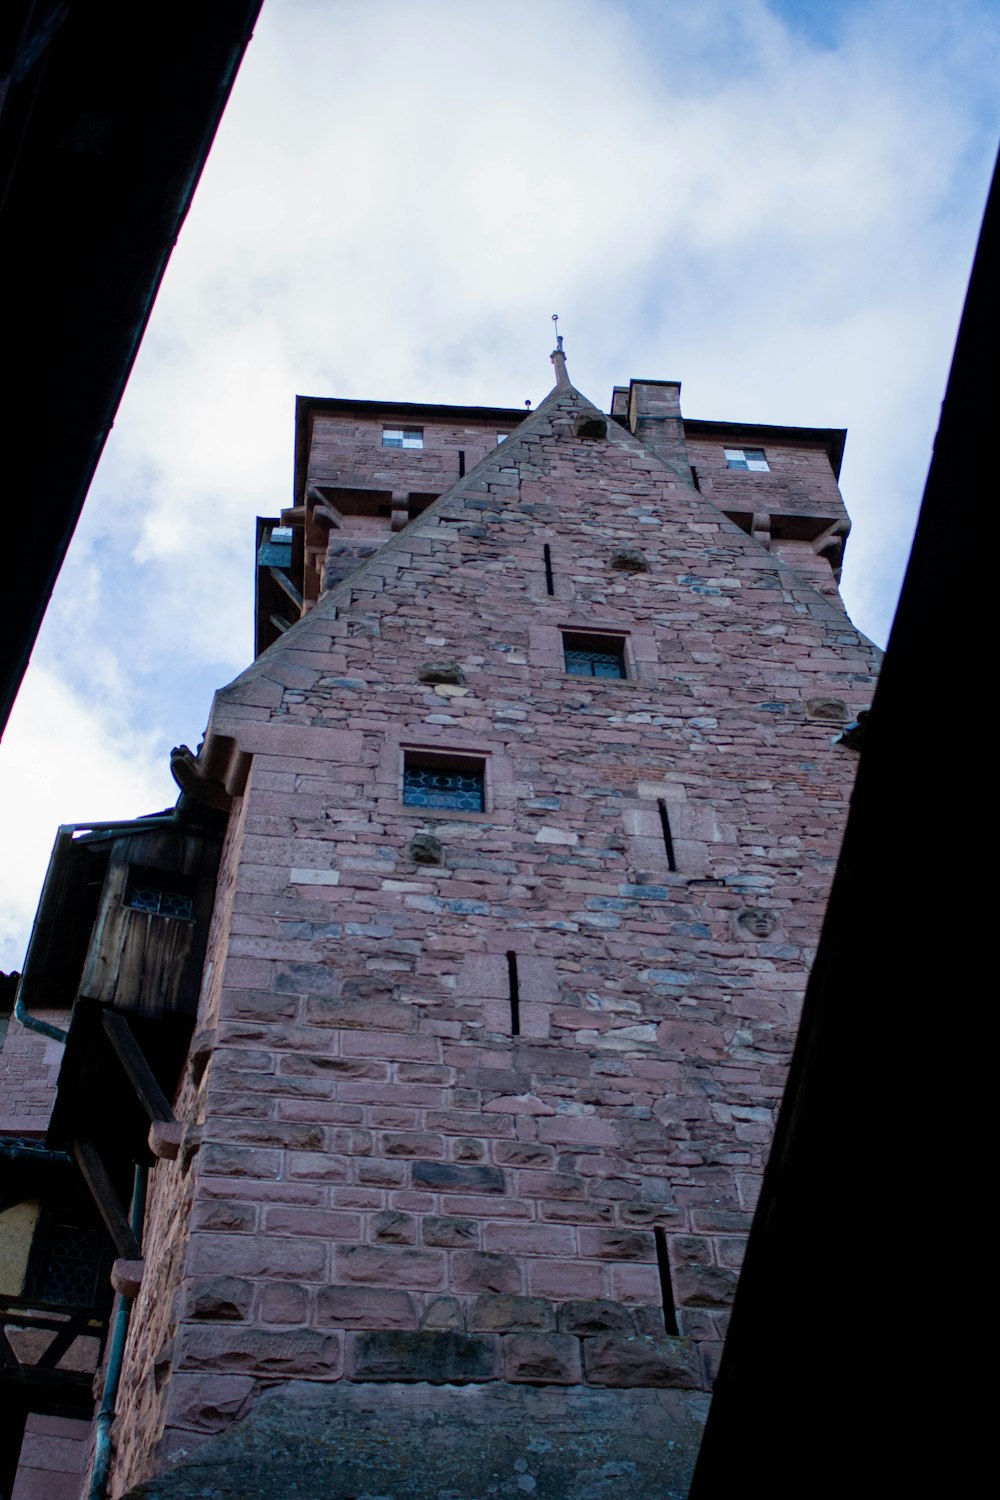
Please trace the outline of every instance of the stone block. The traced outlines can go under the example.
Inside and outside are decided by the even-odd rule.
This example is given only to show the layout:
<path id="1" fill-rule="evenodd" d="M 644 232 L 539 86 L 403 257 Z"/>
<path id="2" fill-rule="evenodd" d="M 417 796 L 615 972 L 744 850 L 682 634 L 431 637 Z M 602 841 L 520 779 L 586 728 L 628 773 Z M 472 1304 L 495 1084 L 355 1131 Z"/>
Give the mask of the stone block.
<path id="1" fill-rule="evenodd" d="M 336 1326 L 351 1328 L 412 1329 L 417 1326 L 417 1316 L 413 1301 L 407 1293 L 389 1288 L 350 1285 L 322 1287 L 317 1294 L 316 1322 L 320 1326 Z"/>
<path id="2" fill-rule="evenodd" d="M 246 1409 L 255 1386 L 254 1378 L 245 1375 L 199 1374 L 176 1373 L 170 1383 L 171 1406 L 170 1413 L 172 1421 L 181 1427 L 198 1432 L 214 1433 L 222 1430 Z"/>
<path id="3" fill-rule="evenodd" d="M 738 1278 L 738 1272 L 732 1268 L 707 1265 L 683 1264 L 674 1271 L 674 1287 L 677 1303 L 683 1306 L 714 1308 L 728 1307 L 732 1303 Z"/>
<path id="4" fill-rule="evenodd" d="M 452 1280 L 455 1290 L 466 1293 L 495 1292 L 519 1293 L 523 1290 L 521 1268 L 513 1255 L 468 1250 L 455 1252 L 452 1258 Z"/>
<path id="5" fill-rule="evenodd" d="M 620 1500 L 624 1489 L 633 1500 L 659 1500 L 687 1494 L 708 1400 L 703 1393 L 678 1390 L 625 1391 L 591 1386 L 537 1388 L 501 1381 L 459 1388 L 402 1381 L 383 1395 L 364 1383 L 297 1381 L 264 1392 L 243 1418 L 196 1447 L 187 1431 L 158 1475 L 142 1483 L 143 1500 L 185 1500 L 223 1487 L 241 1500 L 273 1500 L 276 1495 L 336 1497 L 390 1495 L 396 1500 L 418 1500 L 447 1495 L 476 1500 L 530 1494 L 533 1500 Z"/>
<path id="6" fill-rule="evenodd" d="M 610 1260 L 617 1263 L 626 1260 L 652 1262 L 656 1257 L 654 1237 L 652 1233 L 639 1230 L 592 1228 L 583 1225 L 579 1230 L 580 1254 L 589 1258 Z"/>
<path id="7" fill-rule="evenodd" d="M 627 1335 L 634 1332 L 633 1320 L 628 1309 L 609 1299 L 595 1298 L 584 1300 L 573 1300 L 559 1305 L 557 1313 L 559 1330 L 564 1333 L 582 1336 L 592 1336 L 604 1333 L 618 1333 Z M 659 1320 L 662 1327 L 662 1313 Z"/>
<path id="8" fill-rule="evenodd" d="M 502 1194 L 505 1189 L 504 1175 L 501 1169 L 486 1165 L 461 1165 L 436 1161 L 417 1160 L 412 1163 L 412 1179 L 414 1186 L 434 1191 L 491 1194 Z"/>
<path id="9" fill-rule="evenodd" d="M 582 1378 L 580 1339 L 567 1334 L 553 1333 L 508 1333 L 502 1339 L 503 1376 L 507 1381 L 523 1383 L 567 1385 L 579 1383 Z"/>
<path id="10" fill-rule="evenodd" d="M 445 1254 L 439 1251 L 405 1247 L 354 1246 L 335 1249 L 335 1267 L 338 1280 L 354 1283 L 363 1283 L 388 1287 L 436 1290 L 443 1288 L 445 1281 Z"/>
<path id="11" fill-rule="evenodd" d="M 468 1313 L 469 1330 L 500 1331 L 549 1332 L 556 1328 L 556 1313 L 551 1303 L 543 1299 L 499 1293 L 478 1296 Z"/>
<path id="12" fill-rule="evenodd" d="M 444 1146 L 442 1138 L 430 1132 L 412 1131 L 386 1131 L 382 1139 L 382 1146 L 386 1155 L 390 1157 L 432 1158 L 444 1157 Z"/>
<path id="13" fill-rule="evenodd" d="M 144 1269 L 144 1262 L 141 1258 L 133 1260 L 121 1258 L 116 1258 L 112 1265 L 110 1278 L 113 1289 L 125 1297 L 133 1299 L 138 1296 L 142 1284 Z"/>
<path id="14" fill-rule="evenodd" d="M 412 1332 L 378 1330 L 351 1334 L 351 1378 L 355 1380 L 389 1380 L 418 1381 L 436 1384 L 459 1384 L 494 1380 L 498 1373 L 498 1350 L 496 1337 L 463 1333 L 452 1330 L 424 1330 Z"/>
<path id="15" fill-rule="evenodd" d="M 464 1331 L 466 1324 L 461 1304 L 457 1298 L 449 1296 L 441 1296 L 433 1299 L 428 1305 L 420 1321 L 421 1329 Z"/>
<path id="16" fill-rule="evenodd" d="M 157 1120 L 151 1123 L 148 1136 L 149 1149 L 156 1158 L 164 1160 L 175 1160 L 179 1154 L 185 1127 L 182 1122 Z"/>
<path id="17" fill-rule="evenodd" d="M 220 1276 L 196 1280 L 189 1288 L 187 1297 L 186 1316 L 195 1319 L 230 1321 L 243 1321 L 249 1316 L 253 1298 L 253 1283 L 246 1279 L 230 1276 Z"/>
<path id="18" fill-rule="evenodd" d="M 373 1029 L 394 1032 L 410 1032 L 416 1028 L 416 1010 L 406 1005 L 385 999 L 376 1000 L 362 996 L 354 998 L 338 998 L 309 992 L 305 1004 L 305 1019 L 308 1025 L 341 1029 Z"/>
<path id="19" fill-rule="evenodd" d="M 593 1384 L 626 1387 L 644 1387 L 694 1389 L 700 1385 L 700 1375 L 690 1347 L 685 1340 L 679 1338 L 640 1336 L 624 1337 L 613 1333 L 583 1340 L 584 1362 L 587 1381 Z"/>
<path id="20" fill-rule="evenodd" d="M 371 1242 L 378 1244 L 411 1245 L 416 1242 L 416 1221 L 412 1215 L 392 1210 L 385 1210 L 372 1216 L 369 1226 Z"/>
<path id="21" fill-rule="evenodd" d="M 260 1316 L 263 1322 L 301 1326 L 309 1322 L 309 1295 L 305 1287 L 292 1283 L 270 1282 L 263 1287 L 260 1300 Z"/>
<path id="22" fill-rule="evenodd" d="M 181 1362 L 186 1370 L 210 1370 L 221 1373 L 242 1372 L 261 1377 L 276 1376 L 333 1380 L 341 1374 L 343 1366 L 342 1335 L 335 1332 L 324 1333 L 309 1329 L 277 1330 L 243 1327 L 205 1327 L 189 1324 L 184 1327 L 182 1336 L 183 1354 Z"/>
<path id="23" fill-rule="evenodd" d="M 467 1218 L 427 1215 L 422 1220 L 422 1237 L 425 1245 L 452 1249 L 471 1248 L 478 1248 L 480 1235 L 480 1227 L 477 1221 Z"/>

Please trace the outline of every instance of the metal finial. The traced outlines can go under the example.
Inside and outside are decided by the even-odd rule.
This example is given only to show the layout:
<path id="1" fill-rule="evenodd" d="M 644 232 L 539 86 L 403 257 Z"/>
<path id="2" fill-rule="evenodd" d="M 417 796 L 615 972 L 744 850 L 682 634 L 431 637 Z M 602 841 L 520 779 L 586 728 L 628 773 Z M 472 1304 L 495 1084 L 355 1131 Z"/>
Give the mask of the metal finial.
<path id="1" fill-rule="evenodd" d="M 557 352 L 562 352 L 563 348 L 563 337 L 558 332 L 558 314 L 554 314 L 550 316 L 555 328 Z"/>

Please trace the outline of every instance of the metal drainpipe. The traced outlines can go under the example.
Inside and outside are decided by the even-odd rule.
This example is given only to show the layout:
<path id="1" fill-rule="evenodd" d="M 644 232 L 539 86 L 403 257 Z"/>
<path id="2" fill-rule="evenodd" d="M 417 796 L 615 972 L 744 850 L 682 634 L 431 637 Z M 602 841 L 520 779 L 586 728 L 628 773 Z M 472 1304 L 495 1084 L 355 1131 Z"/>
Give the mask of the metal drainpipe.
<path id="1" fill-rule="evenodd" d="M 104 1500 L 110 1471 L 111 1457 L 111 1428 L 114 1417 L 132 1304 L 132 1299 L 120 1294 L 115 1317 L 105 1374 L 101 1404 L 98 1414 L 94 1458 L 86 1500 Z M 147 1183 L 147 1168 L 136 1163 L 130 1215 L 131 1228 L 141 1249 Z"/>

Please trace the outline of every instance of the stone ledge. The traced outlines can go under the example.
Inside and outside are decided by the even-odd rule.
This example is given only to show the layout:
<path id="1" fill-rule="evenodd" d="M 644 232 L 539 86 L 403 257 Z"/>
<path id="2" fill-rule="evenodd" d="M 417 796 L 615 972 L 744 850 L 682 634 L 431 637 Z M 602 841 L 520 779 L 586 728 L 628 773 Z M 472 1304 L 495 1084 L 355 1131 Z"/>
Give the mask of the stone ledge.
<path id="1" fill-rule="evenodd" d="M 168 1470 L 129 1490 L 122 1500 L 272 1500 L 275 1495 L 294 1494 L 298 1500 L 329 1500 L 329 1496 L 378 1495 L 390 1500 L 422 1500 L 444 1492 L 476 1500 L 531 1492 L 532 1500 L 621 1500 L 624 1480 L 630 1500 L 682 1500 L 686 1497 L 709 1398 L 701 1392 L 609 1390 L 581 1386 L 544 1388 L 503 1382 L 464 1385 L 325 1383 L 296 1380 L 263 1394 L 248 1414 L 192 1450 L 191 1430 L 183 1431 Z M 243 1398 L 241 1386 L 226 1392 L 226 1406 Z"/>

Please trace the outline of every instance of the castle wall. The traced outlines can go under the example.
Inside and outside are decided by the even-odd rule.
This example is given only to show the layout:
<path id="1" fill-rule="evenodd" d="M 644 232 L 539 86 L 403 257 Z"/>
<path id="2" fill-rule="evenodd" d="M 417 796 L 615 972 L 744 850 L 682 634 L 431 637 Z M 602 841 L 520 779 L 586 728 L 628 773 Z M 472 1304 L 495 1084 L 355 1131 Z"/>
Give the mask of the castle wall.
<path id="1" fill-rule="evenodd" d="M 0 1051 L 0 1132 L 29 1136 L 43 1136 L 48 1126 L 65 1044 L 27 1029 L 11 1017 Z M 46 1011 L 36 1009 L 35 1018 L 63 1028 L 68 1025 L 66 1009 Z"/>
<path id="2" fill-rule="evenodd" d="M 230 830 L 200 1026 L 214 1033 L 202 1082 L 187 1085 L 179 1111 L 201 1128 L 186 1163 L 157 1166 L 131 1361 L 119 1430 L 114 1494 L 171 1459 L 179 1464 L 163 1493 L 186 1493 L 178 1476 L 212 1434 L 223 1444 L 266 1389 L 294 1379 L 369 1392 L 390 1425 L 396 1382 L 427 1392 L 427 1411 L 443 1419 L 451 1386 L 507 1391 L 521 1423 L 546 1424 L 540 1388 L 608 1394 L 623 1421 L 652 1422 L 649 1392 L 666 1393 L 677 1432 L 711 1383 L 843 825 L 855 761 L 830 735 L 870 698 L 875 653 L 828 601 L 612 422 L 605 442 L 576 438 L 575 417 L 590 407 L 571 389 L 545 405 L 478 473 L 363 564 L 218 699 L 211 728 L 253 755 L 241 826 Z M 485 811 L 428 810 L 403 800 L 403 767 L 435 753 L 483 765 Z M 622 637 L 626 680 L 567 675 L 562 632 Z M 464 1464 L 472 1497 L 476 1427 L 470 1423 Z M 458 669 L 447 681 L 420 681 L 430 662 Z M 156 1373 L 155 1345 L 169 1332 L 169 1357 Z"/>

